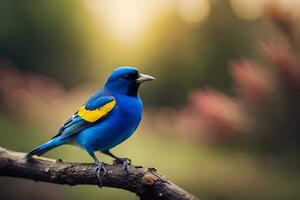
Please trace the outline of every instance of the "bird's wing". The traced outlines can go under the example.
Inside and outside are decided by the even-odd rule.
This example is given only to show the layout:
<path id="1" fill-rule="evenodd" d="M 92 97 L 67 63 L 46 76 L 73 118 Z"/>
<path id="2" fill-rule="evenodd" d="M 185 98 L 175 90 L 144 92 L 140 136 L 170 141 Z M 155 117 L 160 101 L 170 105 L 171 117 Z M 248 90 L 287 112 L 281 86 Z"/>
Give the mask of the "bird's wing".
<path id="1" fill-rule="evenodd" d="M 63 139 L 67 138 L 89 127 L 100 120 L 103 119 L 108 116 L 108 115 L 114 108 L 116 104 L 116 99 L 112 96 L 99 96 L 101 97 L 94 96 L 85 104 L 68 120 L 66 122 L 63 127 L 60 128 L 59 133 L 55 136 L 53 138 L 60 136 L 62 140 Z"/>

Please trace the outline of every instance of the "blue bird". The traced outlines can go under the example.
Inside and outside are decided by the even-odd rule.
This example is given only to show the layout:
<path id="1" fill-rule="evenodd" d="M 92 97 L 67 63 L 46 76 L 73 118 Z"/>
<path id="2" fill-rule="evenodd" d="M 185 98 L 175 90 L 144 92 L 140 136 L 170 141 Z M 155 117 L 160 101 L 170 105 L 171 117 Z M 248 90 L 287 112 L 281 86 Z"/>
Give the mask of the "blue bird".
<path id="1" fill-rule="evenodd" d="M 110 149 L 121 143 L 130 137 L 134 132 L 138 126 L 141 120 L 143 108 L 142 102 L 138 94 L 138 90 L 141 83 L 156 79 L 153 77 L 148 75 L 140 74 L 136 68 L 132 67 L 120 67 L 113 71 L 107 80 L 103 88 L 98 91 L 69 119 L 51 140 L 33 150 L 26 155 L 27 158 L 37 154 L 39 156 L 52 149 L 65 144 L 72 144 L 80 147 L 86 150 L 93 159 L 97 165 L 97 174 L 101 183 L 100 171 L 103 170 L 103 175 L 107 172 L 102 162 L 98 160 L 94 153 L 95 151 L 99 151 L 112 157 L 123 164 L 123 168 L 126 170 L 131 161 L 126 158 L 120 158 L 111 153 Z"/>

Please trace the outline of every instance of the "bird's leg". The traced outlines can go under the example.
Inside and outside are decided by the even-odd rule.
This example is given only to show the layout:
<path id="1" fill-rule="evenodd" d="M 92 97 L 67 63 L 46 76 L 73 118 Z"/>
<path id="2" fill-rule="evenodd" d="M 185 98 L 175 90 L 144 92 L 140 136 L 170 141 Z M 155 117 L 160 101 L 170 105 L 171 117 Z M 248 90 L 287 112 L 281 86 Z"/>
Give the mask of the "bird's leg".
<path id="1" fill-rule="evenodd" d="M 102 184 L 102 179 L 105 175 L 107 173 L 107 169 L 104 167 L 104 163 L 98 160 L 93 151 L 89 152 L 88 152 L 95 162 L 96 166 L 97 177 L 99 181 L 99 187 L 102 187 L 103 183 Z M 101 171 L 103 171 L 102 175 L 101 172 Z"/>
<path id="2" fill-rule="evenodd" d="M 128 174 L 129 172 L 129 165 L 131 164 L 131 160 L 127 158 L 119 158 L 113 161 L 115 162 L 112 163 L 117 164 L 119 163 L 122 164 L 122 167 L 124 171 Z"/>
<path id="3" fill-rule="evenodd" d="M 102 153 L 106 153 L 105 154 L 110 156 L 115 159 L 113 163 L 114 164 L 122 164 L 123 171 L 124 170 L 127 174 L 129 171 L 129 165 L 131 164 L 131 160 L 127 158 L 120 158 L 116 156 L 113 154 L 108 150 L 108 151 Z"/>
<path id="4" fill-rule="evenodd" d="M 99 161 L 94 164 L 98 165 L 96 167 L 97 177 L 99 181 L 99 187 L 102 187 L 103 183 L 102 184 L 102 179 L 105 175 L 107 172 L 107 170 L 104 166 L 103 162 Z M 101 172 L 101 171 L 103 171 L 102 175 Z"/>

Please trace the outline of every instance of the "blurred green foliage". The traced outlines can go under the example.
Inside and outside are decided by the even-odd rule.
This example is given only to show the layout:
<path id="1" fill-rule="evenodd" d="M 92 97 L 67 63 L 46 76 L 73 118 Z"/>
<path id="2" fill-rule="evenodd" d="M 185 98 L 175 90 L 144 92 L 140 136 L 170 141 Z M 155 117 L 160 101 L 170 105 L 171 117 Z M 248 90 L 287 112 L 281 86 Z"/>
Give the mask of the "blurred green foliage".
<path id="1" fill-rule="evenodd" d="M 176 105 L 185 103 L 187 91 L 208 85 L 230 92 L 230 80 L 227 70 L 227 64 L 232 59 L 250 55 L 258 36 L 257 29 L 264 26 L 267 31 L 266 23 L 260 20 L 246 23 L 234 16 L 227 1 L 222 1 L 212 4 L 212 12 L 205 24 L 201 26 L 189 25 L 176 16 L 174 12 L 167 16 L 163 16 L 149 26 L 146 32 L 141 38 L 125 44 L 114 41 L 111 36 L 103 25 L 95 23 L 93 18 L 86 10 L 86 2 L 77 0 L 51 1 L 42 2 L 33 0 L 28 3 L 20 1 L 11 1 L 5 0 L 0 2 L 0 55 L 10 59 L 20 68 L 47 75 L 70 87 L 85 82 L 101 82 L 113 68 L 123 65 L 132 65 L 157 76 L 158 80 L 150 89 L 144 91 L 146 105 Z"/>
<path id="2" fill-rule="evenodd" d="M 16 0 L 10 1 L 0 1 L 0 55 L 9 58 L 20 68 L 41 73 L 46 74 L 68 85 L 76 83 L 81 80 L 87 79 L 87 77 L 82 77 L 82 70 L 86 65 L 85 61 L 89 57 L 85 52 L 86 50 L 85 37 L 83 33 L 84 23 L 86 19 L 86 15 L 81 7 L 79 1 L 47 1 L 43 2 L 37 1 L 24 2 Z"/>

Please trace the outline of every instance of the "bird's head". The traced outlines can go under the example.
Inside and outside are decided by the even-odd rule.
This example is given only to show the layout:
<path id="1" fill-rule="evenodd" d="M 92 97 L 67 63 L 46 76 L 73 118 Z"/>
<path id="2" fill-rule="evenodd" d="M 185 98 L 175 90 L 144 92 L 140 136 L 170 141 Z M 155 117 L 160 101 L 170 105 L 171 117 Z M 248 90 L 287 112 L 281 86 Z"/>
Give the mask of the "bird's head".
<path id="1" fill-rule="evenodd" d="M 112 92 L 123 94 L 130 96 L 137 96 L 138 92 L 138 89 L 141 83 L 156 79 L 153 77 L 148 75 L 140 74 L 136 68 L 127 66 L 125 67 L 120 67 L 114 70 L 110 76 L 109 77 L 105 84 L 105 88 L 109 89 Z"/>

